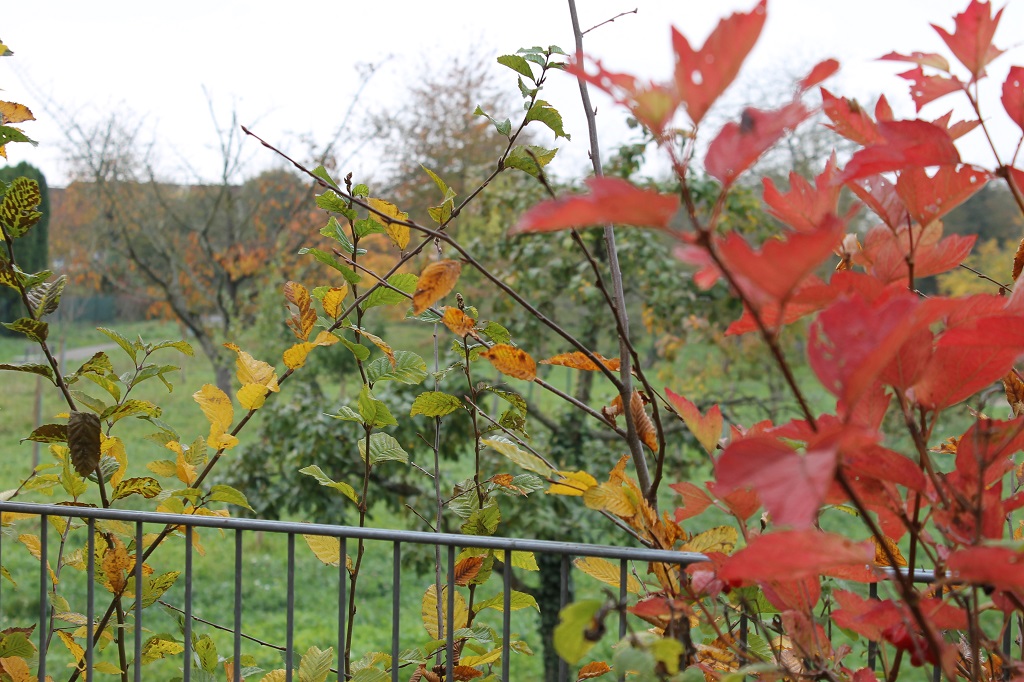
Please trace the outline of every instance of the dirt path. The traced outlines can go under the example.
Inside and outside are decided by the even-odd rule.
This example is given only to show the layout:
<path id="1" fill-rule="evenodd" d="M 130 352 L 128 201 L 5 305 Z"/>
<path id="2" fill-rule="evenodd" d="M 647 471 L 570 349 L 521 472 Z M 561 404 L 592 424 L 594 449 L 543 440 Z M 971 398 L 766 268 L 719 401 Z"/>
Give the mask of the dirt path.
<path id="1" fill-rule="evenodd" d="M 64 349 L 63 358 L 68 361 L 83 360 L 90 358 L 97 352 L 106 351 L 117 348 L 116 344 L 110 343 L 89 346 Z M 28 361 L 37 361 L 43 359 L 43 354 L 39 352 L 38 347 L 33 347 L 36 352 L 22 354 L 21 359 Z M 55 347 L 50 349 L 58 360 L 62 357 L 58 348 Z"/>

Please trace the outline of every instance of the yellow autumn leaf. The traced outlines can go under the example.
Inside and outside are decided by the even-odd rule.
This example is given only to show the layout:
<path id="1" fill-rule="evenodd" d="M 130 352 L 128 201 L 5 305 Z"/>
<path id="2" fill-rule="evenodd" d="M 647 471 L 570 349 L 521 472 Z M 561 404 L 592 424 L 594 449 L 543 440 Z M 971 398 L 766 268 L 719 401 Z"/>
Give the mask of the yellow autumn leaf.
<path id="1" fill-rule="evenodd" d="M 249 384 L 256 384 L 264 386 L 269 391 L 278 392 L 279 388 L 275 369 L 268 363 L 257 360 L 251 355 L 233 343 L 225 343 L 223 346 L 237 353 L 236 366 L 236 377 L 243 386 Z"/>
<path id="2" fill-rule="evenodd" d="M 524 350 L 505 344 L 496 344 L 488 350 L 481 353 L 480 357 L 488 359 L 497 370 L 506 375 L 527 381 L 533 381 L 536 377 L 536 364 L 532 357 Z"/>
<path id="3" fill-rule="evenodd" d="M 211 384 L 206 384 L 192 395 L 194 400 L 198 403 L 204 414 L 212 426 L 219 426 L 221 431 L 226 431 L 230 426 L 233 419 L 233 407 L 229 397 L 219 388 Z"/>
<path id="4" fill-rule="evenodd" d="M 575 350 L 574 352 L 564 353 L 539 361 L 539 364 L 558 365 L 586 371 L 597 371 L 601 368 L 583 353 Z M 593 353 L 594 357 L 606 368 L 612 371 L 618 371 L 620 368 L 620 360 L 617 358 L 605 358 L 601 355 L 597 353 Z"/>
<path id="5" fill-rule="evenodd" d="M 338 342 L 340 338 L 329 332 L 322 330 L 312 342 L 309 341 L 296 344 L 284 352 L 283 357 L 286 366 L 290 369 L 297 369 L 302 367 L 313 348 L 320 346 L 327 346 L 332 345 Z"/>
<path id="6" fill-rule="evenodd" d="M 396 205 L 384 200 L 368 197 L 367 202 L 373 209 L 381 214 L 371 213 L 371 219 L 383 224 L 393 243 L 399 248 L 404 250 L 410 241 L 410 231 L 408 226 L 393 222 L 394 220 L 403 221 L 408 221 L 408 213 L 399 211 Z"/>
<path id="7" fill-rule="evenodd" d="M 241 407 L 247 410 L 253 410 L 258 409 L 263 406 L 268 392 L 267 388 L 260 384 L 250 383 L 242 386 L 236 394 L 238 400 Z"/>
<path id="8" fill-rule="evenodd" d="M 559 471 L 560 480 L 553 482 L 547 492 L 547 494 L 554 494 L 570 496 L 582 496 L 585 491 L 598 485 L 596 479 L 588 473 L 581 471 L 577 472 Z"/>
<path id="9" fill-rule="evenodd" d="M 32 556 L 38 560 L 41 560 L 41 543 L 38 536 L 30 534 L 20 534 L 18 537 L 18 541 L 22 543 L 28 550 Z"/>
<path id="10" fill-rule="evenodd" d="M 4 101 L 0 101 L 0 114 L 3 118 L 3 124 L 6 125 L 28 121 L 36 120 L 29 108 L 22 104 Z"/>
<path id="11" fill-rule="evenodd" d="M 109 484 L 116 487 L 122 481 L 127 470 L 128 460 L 124 444 L 119 437 L 109 437 L 101 433 L 101 455 L 106 455 L 114 458 L 118 465 L 117 469 L 110 477 Z"/>
<path id="12" fill-rule="evenodd" d="M 438 603 L 436 586 L 432 584 L 428 588 L 423 598 L 421 606 L 421 615 L 423 624 L 428 634 L 434 639 L 440 639 L 447 631 L 448 607 L 447 586 L 443 586 L 441 603 L 442 611 L 442 617 L 439 629 L 438 616 Z M 467 603 L 461 594 L 457 592 L 454 595 L 454 609 L 451 619 L 455 630 L 459 629 L 467 626 L 469 614 Z"/>
<path id="13" fill-rule="evenodd" d="M 304 534 L 303 537 L 310 549 L 321 562 L 327 565 L 338 566 L 340 561 L 341 547 L 340 539 L 336 537 L 311 535 Z M 346 567 L 350 572 L 354 570 L 354 566 L 352 558 L 346 554 Z"/>
<path id="14" fill-rule="evenodd" d="M 316 313 L 312 307 L 309 292 L 301 283 L 289 281 L 283 286 L 283 292 L 287 301 L 298 309 L 298 314 L 291 317 L 286 323 L 300 341 L 306 341 L 316 322 Z"/>
<path id="15" fill-rule="evenodd" d="M 475 335 L 474 328 L 477 321 L 467 315 L 457 307 L 445 306 L 441 322 L 454 334 L 461 337 L 471 334 Z"/>
<path id="16" fill-rule="evenodd" d="M 609 482 L 588 489 L 583 492 L 584 503 L 588 508 L 600 511 L 606 511 L 617 516 L 628 519 L 636 515 L 636 506 L 629 494 L 620 484 Z"/>
<path id="17" fill-rule="evenodd" d="M 414 315 L 419 315 L 450 292 L 454 287 L 461 271 L 461 262 L 453 260 L 442 260 L 430 264 L 422 271 L 417 282 L 417 288 L 414 293 L 412 311 Z"/>
<path id="18" fill-rule="evenodd" d="M 621 574 L 619 566 L 605 559 L 598 557 L 580 557 L 573 561 L 574 566 L 588 575 L 612 587 L 619 588 Z M 634 594 L 639 594 L 643 586 L 635 577 L 627 573 L 627 592 Z"/>
<path id="19" fill-rule="evenodd" d="M 682 551 L 686 551 L 702 553 L 713 552 L 728 554 L 734 550 L 738 540 L 738 531 L 732 526 L 718 526 L 705 531 L 695 536 L 683 545 Z"/>
<path id="20" fill-rule="evenodd" d="M 337 319 L 342 311 L 342 304 L 348 292 L 348 286 L 345 285 L 339 288 L 330 288 L 323 296 L 322 303 L 325 313 L 332 318 Z"/>
<path id="21" fill-rule="evenodd" d="M 460 665 L 467 667 L 476 667 L 500 660 L 502 649 L 499 647 L 481 655 L 475 656 L 462 656 L 460 660 Z"/>

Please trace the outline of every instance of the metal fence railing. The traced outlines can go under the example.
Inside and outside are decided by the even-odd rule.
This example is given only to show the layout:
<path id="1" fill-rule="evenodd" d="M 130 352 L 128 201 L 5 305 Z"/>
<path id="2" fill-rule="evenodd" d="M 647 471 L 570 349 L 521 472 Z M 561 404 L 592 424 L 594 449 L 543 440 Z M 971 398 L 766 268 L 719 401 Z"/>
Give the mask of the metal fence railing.
<path id="1" fill-rule="evenodd" d="M 447 548 L 446 579 L 447 614 L 454 614 L 456 548 L 504 551 L 502 627 L 501 680 L 511 680 L 510 662 L 513 561 L 517 551 L 561 556 L 561 609 L 568 601 L 570 559 L 574 557 L 597 557 L 620 562 L 620 599 L 625 601 L 629 561 L 658 562 L 682 566 L 706 560 L 704 554 L 560 542 L 337 526 L 237 518 L 167 514 L 121 510 L 9 502 L 0 502 L 0 512 L 40 515 L 39 544 L 38 626 L 35 633 L 39 643 L 38 680 L 47 678 L 47 624 L 51 619 L 49 560 L 48 517 L 84 519 L 88 529 L 86 559 L 86 623 L 97 623 L 95 528 L 98 522 L 113 521 L 134 525 L 134 547 L 143 547 L 147 530 L 185 527 L 183 570 L 184 661 L 191 662 L 195 595 L 192 532 L 198 528 L 211 528 L 234 532 L 233 655 L 232 680 L 241 680 L 243 623 L 243 533 L 250 532 L 285 535 L 287 539 L 285 663 L 286 681 L 297 679 L 293 649 L 295 632 L 296 561 L 295 539 L 297 535 L 331 537 L 341 540 L 337 602 L 337 652 L 345 651 L 348 602 L 346 558 L 349 541 L 382 541 L 392 545 L 391 602 L 391 681 L 399 681 L 399 631 L 401 618 L 403 545 L 429 545 Z M 143 680 L 142 651 L 147 615 L 143 613 L 143 599 L 136 599 L 132 608 L 134 657 L 129 671 L 135 681 Z M 446 619 L 445 652 L 446 680 L 453 680 L 454 618 Z M 88 679 L 94 667 L 94 628 L 86 628 L 84 671 Z M 143 585 L 143 562 L 134 562 L 135 585 Z M 336 668 L 337 680 L 348 680 L 342 655 Z M 193 680 L 192 664 L 183 665 L 183 682 Z M 620 612 L 619 636 L 626 634 L 626 619 Z M 562 664 L 558 680 L 568 680 L 567 666 Z M 3 590 L 0 586 L 0 614 L 4 614 Z M 0 563 L 4 557 L 3 540 L 0 535 Z"/>
<path id="2" fill-rule="evenodd" d="M 180 577 L 183 590 L 183 607 L 175 610 L 183 617 L 183 681 L 190 682 L 197 676 L 193 668 L 193 623 L 212 625 L 232 634 L 232 648 L 228 680 L 242 681 L 242 638 L 260 642 L 243 633 L 246 567 L 242 540 L 247 532 L 284 536 L 287 548 L 284 647 L 276 647 L 283 655 L 286 682 L 298 679 L 294 649 L 296 628 L 296 535 L 335 538 L 339 541 L 337 595 L 329 597 L 331 610 L 336 606 L 338 666 L 331 669 L 339 682 L 350 679 L 351 672 L 345 669 L 349 601 L 346 559 L 355 542 L 364 541 L 391 544 L 390 597 L 390 680 L 399 681 L 401 608 L 403 601 L 403 546 L 423 545 L 447 549 L 442 593 L 447 599 L 446 614 L 455 614 L 456 557 L 458 548 L 503 551 L 500 680 L 511 678 L 511 618 L 515 553 L 560 556 L 560 610 L 569 602 L 569 567 L 573 557 L 596 557 L 619 562 L 619 603 L 626 603 L 630 561 L 655 562 L 683 567 L 707 560 L 704 554 L 575 543 L 352 527 L 211 516 L 197 516 L 72 506 L 0 502 L 0 512 L 39 516 L 38 623 L 33 635 L 38 640 L 38 680 L 46 680 L 53 613 L 51 596 L 56 577 L 49 571 L 51 537 L 50 518 L 83 520 L 88 531 L 84 556 L 86 585 L 84 623 L 104 624 L 104 617 L 97 614 L 96 548 L 97 524 L 120 522 L 123 530 L 131 527 L 135 548 L 145 547 L 147 530 L 183 529 L 184 543 Z M 200 527 L 234 532 L 232 615 L 231 626 L 220 626 L 200 618 L 194 610 L 196 593 L 193 534 Z M 136 682 L 143 680 L 143 645 L 151 615 L 144 612 L 143 599 L 138 597 L 125 617 L 132 616 L 133 657 L 125 672 Z M 445 620 L 444 645 L 444 680 L 453 680 L 456 641 L 453 616 Z M 95 643 L 104 628 L 86 628 L 82 671 L 90 681 L 96 662 Z M 0 577 L 0 631 L 11 625 L 10 609 L 6 608 L 4 579 Z M 913 572 L 913 582 L 929 583 L 937 579 L 933 571 L 918 569 Z M 143 584 L 144 561 L 134 562 L 133 575 L 136 587 Z M 1014 640 L 1010 627 L 1004 629 L 1003 650 L 1008 656 Z M 874 669 L 878 651 L 873 643 L 868 646 L 867 664 Z M 618 637 L 627 635 L 626 614 L 619 610 Z M 8 542 L 0 532 L 0 564 L 4 564 Z M 317 614 L 326 613 L 324 595 L 316 595 Z M 560 663 L 558 682 L 570 679 L 567 665 Z M 741 615 L 741 640 L 746 638 L 748 614 Z M 877 584 L 870 584 L 870 597 L 879 598 Z M 932 670 L 934 680 L 942 677 L 938 665 Z M 406 589 L 405 601 L 420 596 Z"/>

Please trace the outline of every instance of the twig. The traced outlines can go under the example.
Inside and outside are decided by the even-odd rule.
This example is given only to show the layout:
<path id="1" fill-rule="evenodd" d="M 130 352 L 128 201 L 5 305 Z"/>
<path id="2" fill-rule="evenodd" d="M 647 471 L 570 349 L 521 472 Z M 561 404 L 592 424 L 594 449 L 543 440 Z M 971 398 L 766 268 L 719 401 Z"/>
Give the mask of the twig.
<path id="1" fill-rule="evenodd" d="M 632 10 L 622 12 L 609 19 L 597 24 L 586 30 L 582 31 L 581 35 L 585 35 L 590 32 L 604 25 L 612 23 L 617 19 L 630 14 L 637 14 L 639 9 L 635 8 Z"/>

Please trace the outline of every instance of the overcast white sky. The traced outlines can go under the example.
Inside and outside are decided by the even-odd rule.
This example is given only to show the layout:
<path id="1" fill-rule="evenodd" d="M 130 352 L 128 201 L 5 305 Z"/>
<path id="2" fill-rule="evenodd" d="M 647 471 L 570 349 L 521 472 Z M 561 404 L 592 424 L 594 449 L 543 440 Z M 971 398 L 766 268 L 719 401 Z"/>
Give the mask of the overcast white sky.
<path id="1" fill-rule="evenodd" d="M 62 161 L 63 133 L 46 111 L 46 98 L 86 122 L 101 119 L 109 110 L 124 110 L 144 120 L 147 133 L 160 142 L 161 157 L 170 171 L 181 167 L 183 158 L 211 180 L 216 177 L 215 135 L 203 88 L 224 123 L 233 108 L 265 138 L 301 154 L 300 133 L 327 140 L 348 106 L 358 81 L 354 64 L 390 59 L 365 92 L 367 107 L 402 106 L 402 86 L 425 60 L 442 65 L 445 56 L 465 53 L 467 44 L 477 43 L 490 59 L 523 46 L 556 44 L 571 52 L 571 27 L 566 3 L 517 3 L 482 0 L 352 2 L 339 0 L 272 2 L 265 0 L 177 0 L 173 3 L 133 0 L 37 0 L 5 4 L 2 39 L 16 54 L 0 61 L 0 85 L 4 98 L 29 105 L 39 120 L 23 127 L 41 146 L 11 145 L 10 162 L 25 160 L 42 168 L 54 186 L 66 183 L 68 167 Z M 903 65 L 873 60 L 890 51 L 948 51 L 928 23 L 952 29 L 952 16 L 967 6 L 966 0 L 769 0 L 767 26 L 731 96 L 734 105 L 776 71 L 806 68 L 824 58 L 837 57 L 842 63 L 841 75 L 825 83 L 832 91 L 868 100 L 885 91 L 902 117 L 913 113 L 905 81 L 895 76 Z M 639 10 L 587 35 L 586 49 L 609 68 L 665 80 L 672 71 L 669 26 L 674 25 L 699 45 L 720 17 L 737 10 L 748 11 L 757 0 L 578 0 L 582 24 L 587 28 L 626 10 Z M 546 98 L 564 114 L 573 142 L 563 144 L 555 172 L 581 176 L 586 168 L 586 136 L 574 80 L 556 73 Z M 1024 45 L 1024 0 L 1010 0 L 995 41 L 1002 48 Z M 621 115 L 602 96 L 595 96 L 606 145 L 625 137 Z M 1003 56 L 992 69 L 989 96 L 995 119 L 1005 118 L 998 104 L 998 89 L 1010 63 L 1024 63 L 1024 48 Z M 977 132 L 965 144 L 968 160 L 991 164 Z M 252 143 L 252 169 L 274 164 L 272 156 Z M 1015 140 L 1012 126 L 996 130 L 1008 148 Z M 950 107 L 939 102 L 923 112 L 936 118 Z M 373 169 L 376 160 L 368 153 L 359 160 L 360 168 Z M 495 65 L 510 86 L 515 88 L 512 73 Z"/>

